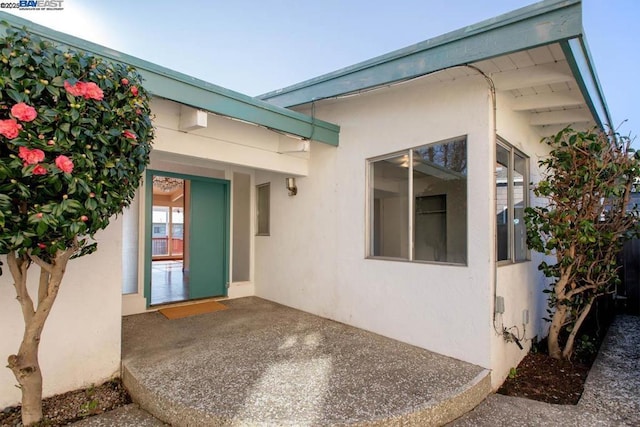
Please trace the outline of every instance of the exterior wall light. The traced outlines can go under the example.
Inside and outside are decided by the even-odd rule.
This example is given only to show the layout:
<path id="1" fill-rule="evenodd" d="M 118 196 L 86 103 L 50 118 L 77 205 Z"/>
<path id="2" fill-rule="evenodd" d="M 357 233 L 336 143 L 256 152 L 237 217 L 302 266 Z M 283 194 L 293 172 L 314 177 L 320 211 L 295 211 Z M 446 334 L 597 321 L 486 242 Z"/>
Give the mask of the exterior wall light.
<path id="1" fill-rule="evenodd" d="M 296 184 L 295 179 L 294 177 L 290 177 L 285 179 L 286 184 L 286 188 L 289 192 L 289 196 L 295 196 L 297 193 L 297 188 Z"/>

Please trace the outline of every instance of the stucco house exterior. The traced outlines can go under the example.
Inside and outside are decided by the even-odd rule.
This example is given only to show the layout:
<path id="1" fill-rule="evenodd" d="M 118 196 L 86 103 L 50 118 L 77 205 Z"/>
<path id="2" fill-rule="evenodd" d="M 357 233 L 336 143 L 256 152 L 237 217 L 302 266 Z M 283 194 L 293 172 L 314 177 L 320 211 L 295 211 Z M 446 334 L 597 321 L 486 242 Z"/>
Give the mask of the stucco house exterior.
<path id="1" fill-rule="evenodd" d="M 541 178 L 536 161 L 547 152 L 539 140 L 569 125 L 579 128 L 611 125 L 608 110 L 585 42 L 579 0 L 548 0 L 257 98 L 249 97 L 3 13 L 1 19 L 55 41 L 133 65 L 145 77 L 145 86 L 151 92 L 156 138 L 145 182 L 132 206 L 100 235 L 98 252 L 71 262 L 42 339 L 41 358 L 47 395 L 82 387 L 119 374 L 121 316 L 154 310 L 170 298 L 154 304 L 156 262 L 176 262 L 191 275 L 189 286 L 177 299 L 181 302 L 203 298 L 256 296 L 361 328 L 492 370 L 492 384 L 496 388 L 525 355 L 535 337 L 545 336 L 543 277 L 537 270 L 539 255 L 528 251 L 524 237 L 523 209 L 537 203 L 529 187 Z M 0 354 L 13 354 L 21 340 L 22 322 L 9 275 L 0 276 Z M 0 408 L 17 403 L 20 397 L 10 370 L 0 370 Z M 177 245 L 156 245 L 158 238 Z"/>

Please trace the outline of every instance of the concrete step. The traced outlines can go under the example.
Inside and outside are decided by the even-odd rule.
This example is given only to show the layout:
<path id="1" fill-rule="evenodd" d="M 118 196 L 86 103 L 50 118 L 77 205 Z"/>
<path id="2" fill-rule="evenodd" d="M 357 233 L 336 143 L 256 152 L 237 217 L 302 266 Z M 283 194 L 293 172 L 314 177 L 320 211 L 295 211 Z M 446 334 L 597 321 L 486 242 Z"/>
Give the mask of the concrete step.
<path id="1" fill-rule="evenodd" d="M 419 426 L 442 425 L 459 417 L 479 404 L 490 393 L 490 373 L 485 369 L 377 335 L 254 297 L 225 301 L 228 310 L 176 320 L 168 320 L 156 313 L 131 316 L 123 319 L 123 380 L 134 401 L 155 417 L 174 426 L 261 425 L 323 425 L 414 425 Z"/>

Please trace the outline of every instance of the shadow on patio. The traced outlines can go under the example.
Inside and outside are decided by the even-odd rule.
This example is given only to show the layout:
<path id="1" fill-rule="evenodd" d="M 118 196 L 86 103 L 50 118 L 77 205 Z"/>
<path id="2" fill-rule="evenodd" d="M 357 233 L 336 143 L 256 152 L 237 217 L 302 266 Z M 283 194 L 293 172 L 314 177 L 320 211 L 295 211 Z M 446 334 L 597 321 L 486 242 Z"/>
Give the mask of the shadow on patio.
<path id="1" fill-rule="evenodd" d="M 298 426 L 363 424 L 370 425 L 441 425 L 458 417 L 476 406 L 490 391 L 490 373 L 482 368 L 254 297 L 223 301 L 230 309 L 207 314 L 169 321 L 157 312 L 123 318 L 123 379 L 134 400 L 157 418 L 176 426 L 229 425 L 294 425 Z"/>

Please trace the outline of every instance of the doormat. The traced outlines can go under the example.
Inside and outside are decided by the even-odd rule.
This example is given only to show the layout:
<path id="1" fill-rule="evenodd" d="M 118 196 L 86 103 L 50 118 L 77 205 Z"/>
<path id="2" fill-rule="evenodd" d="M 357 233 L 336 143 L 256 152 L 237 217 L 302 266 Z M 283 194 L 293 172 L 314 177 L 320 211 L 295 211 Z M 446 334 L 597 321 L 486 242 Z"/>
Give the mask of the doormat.
<path id="1" fill-rule="evenodd" d="M 168 319 L 177 319 L 202 314 L 228 309 L 226 306 L 216 301 L 210 301 L 201 303 L 187 305 L 160 309 L 158 311 Z"/>

